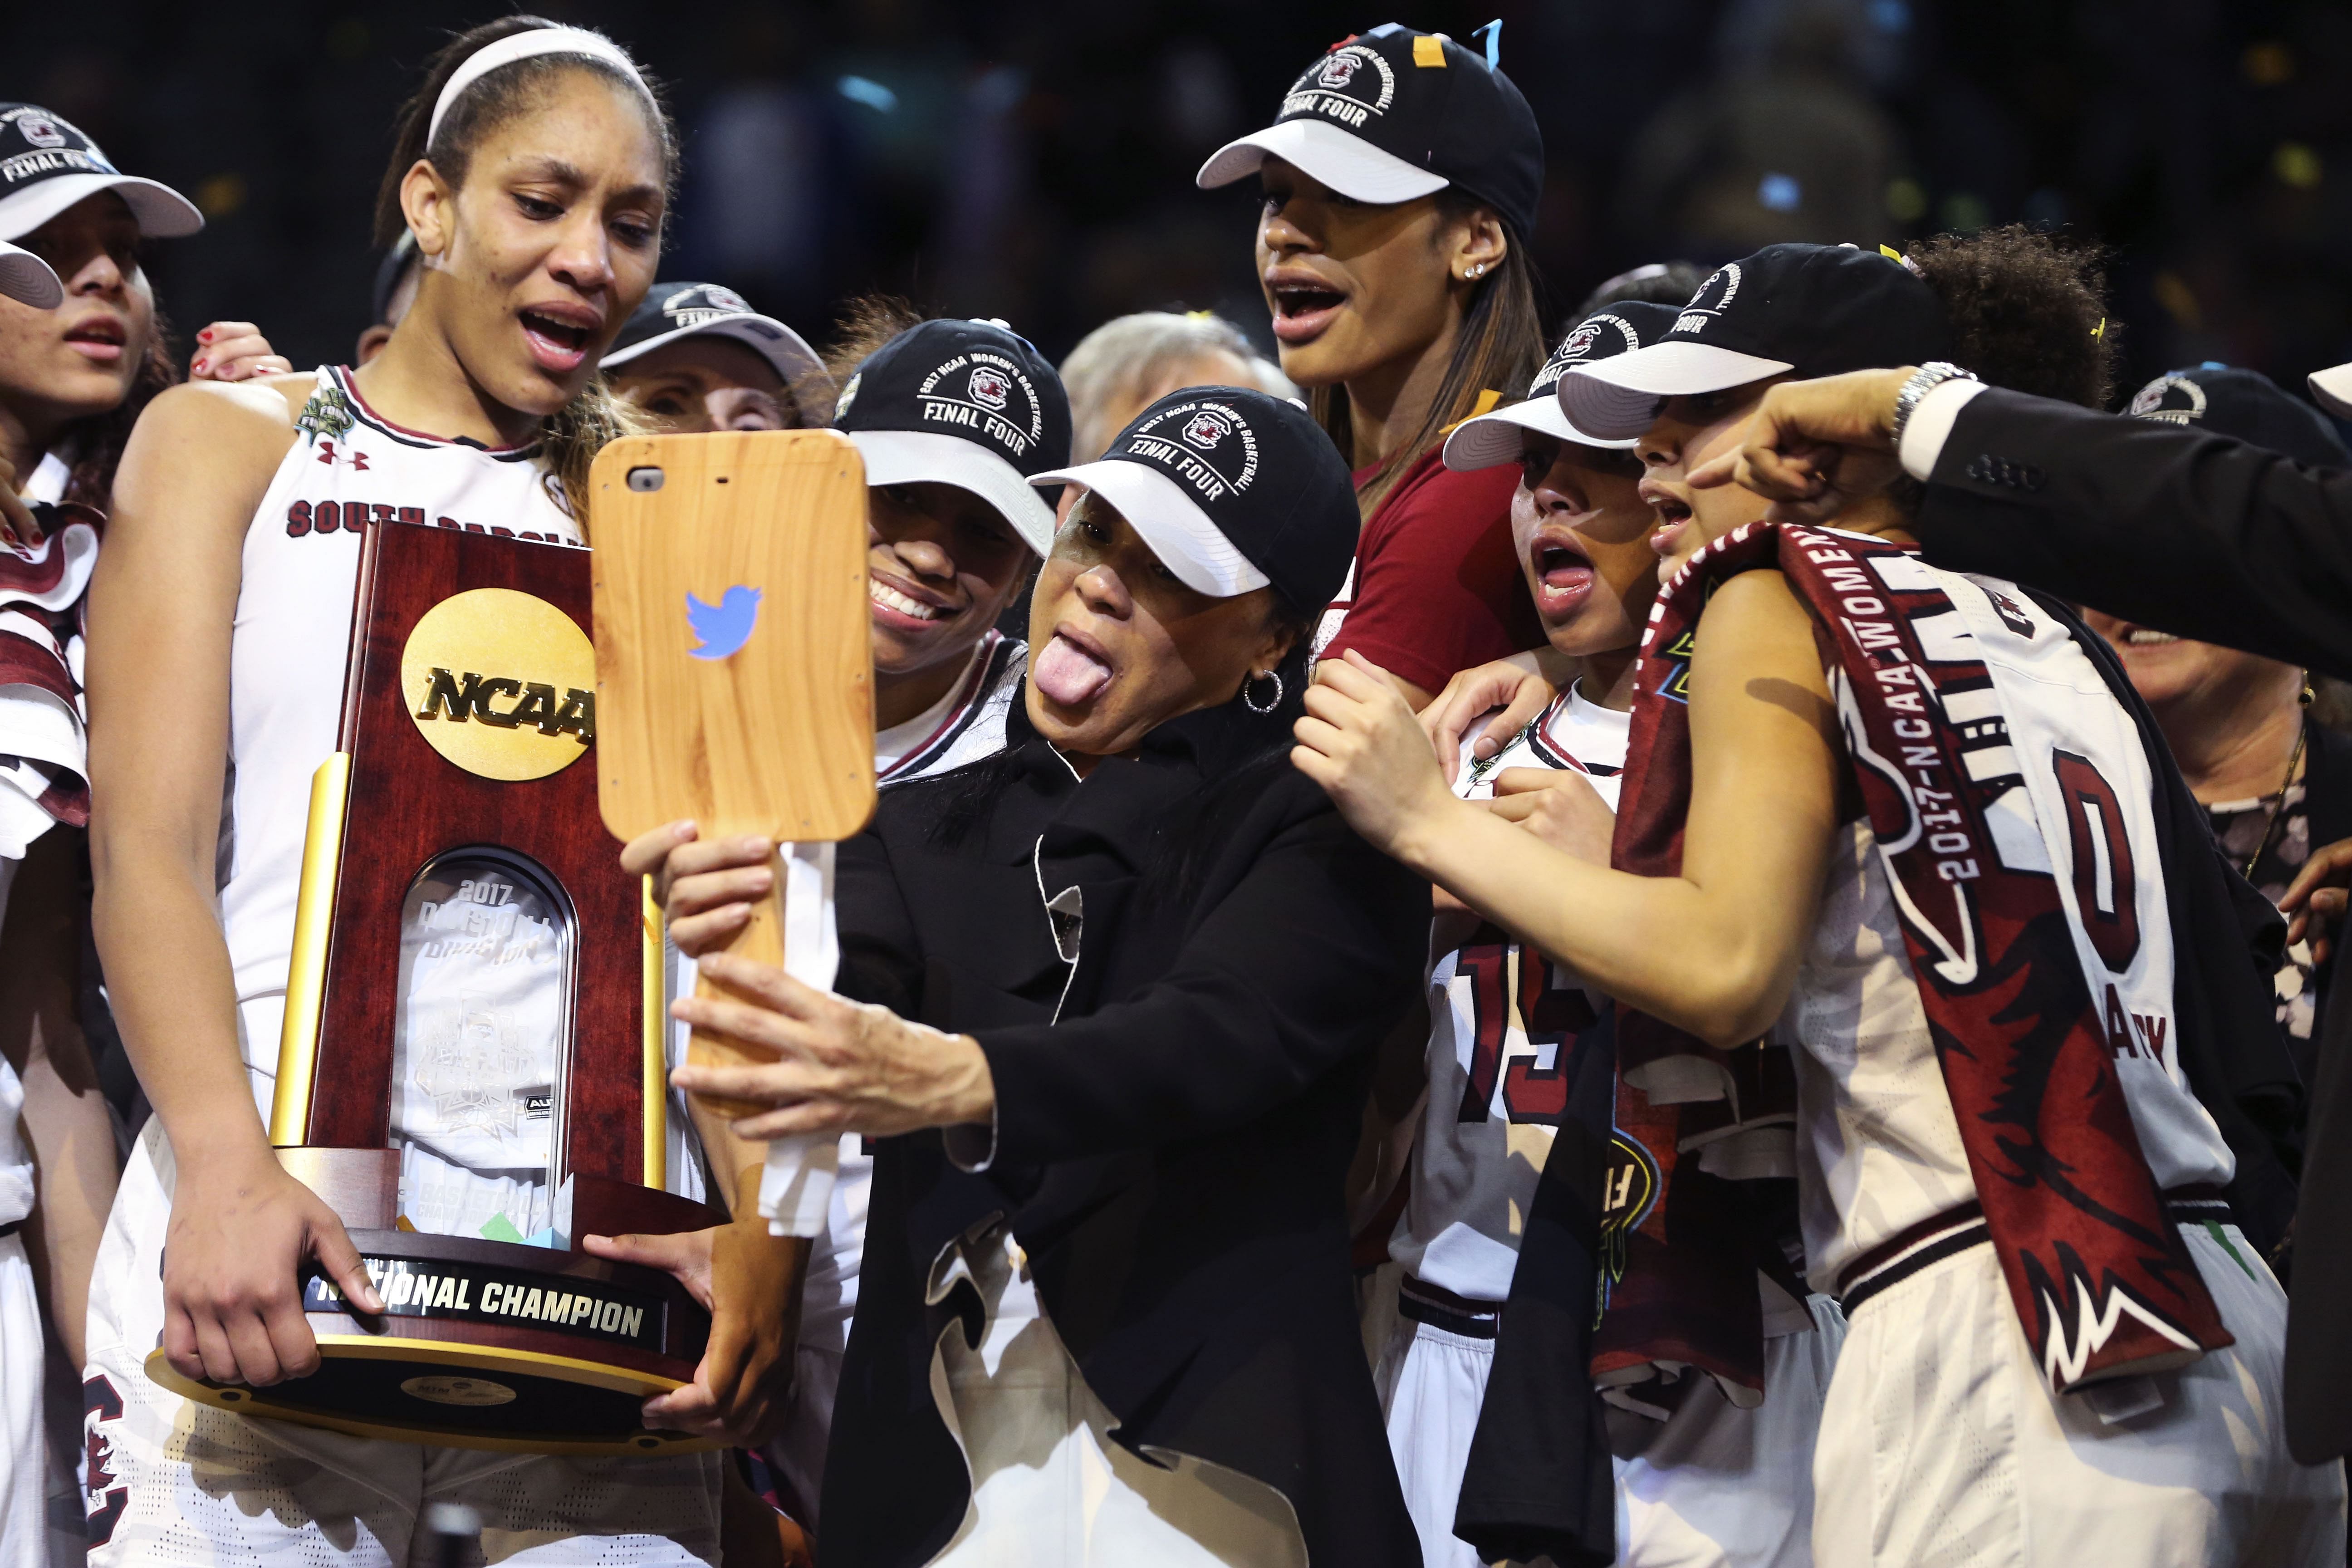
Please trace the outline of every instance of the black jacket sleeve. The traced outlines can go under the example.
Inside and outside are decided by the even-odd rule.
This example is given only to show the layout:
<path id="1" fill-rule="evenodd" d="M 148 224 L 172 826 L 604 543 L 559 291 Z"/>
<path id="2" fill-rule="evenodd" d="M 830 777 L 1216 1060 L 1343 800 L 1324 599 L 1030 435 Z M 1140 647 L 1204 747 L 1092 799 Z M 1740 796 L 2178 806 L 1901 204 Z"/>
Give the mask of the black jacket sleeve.
<path id="1" fill-rule="evenodd" d="M 839 844 L 835 863 L 835 917 L 841 960 L 833 989 L 854 1001 L 883 1005 L 904 1017 L 920 1017 L 922 958 L 919 941 L 882 836 L 870 829 Z"/>
<path id="2" fill-rule="evenodd" d="M 1427 939 L 1427 885 L 1364 843 L 1328 807 L 1271 837 L 1240 880 L 1195 926 L 1165 973 L 1133 996 L 1054 1025 L 978 1030 L 996 1087 L 998 1159 L 1016 1165 L 1073 1159 L 1231 1130 L 1296 1097 L 1346 1058 L 1376 1044 L 1423 972 Z"/>
<path id="3" fill-rule="evenodd" d="M 2110 416 L 1998 388 L 1976 395 L 1959 412 L 1930 480 L 1915 528 L 1929 560 L 1947 568 L 1999 575 L 2165 630 L 2352 678 L 2352 470 L 2312 470 L 2248 444 L 2155 421 Z"/>

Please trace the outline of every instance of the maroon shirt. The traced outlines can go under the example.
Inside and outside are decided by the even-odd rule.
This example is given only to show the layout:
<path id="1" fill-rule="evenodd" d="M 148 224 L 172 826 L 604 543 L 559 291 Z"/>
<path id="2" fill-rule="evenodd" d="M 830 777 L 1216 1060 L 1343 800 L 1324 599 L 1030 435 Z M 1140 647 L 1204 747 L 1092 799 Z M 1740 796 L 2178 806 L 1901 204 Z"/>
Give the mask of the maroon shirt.
<path id="1" fill-rule="evenodd" d="M 1331 608 L 1346 617 L 1321 654 L 1334 658 L 1350 648 L 1412 684 L 1434 694 L 1457 671 L 1543 645 L 1545 638 L 1522 578 L 1510 533 L 1509 506 L 1519 475 L 1513 465 L 1459 473 L 1444 467 L 1435 447 L 1408 467 L 1361 530 L 1351 584 Z M 1367 467 L 1353 477 L 1360 487 L 1375 470 Z"/>

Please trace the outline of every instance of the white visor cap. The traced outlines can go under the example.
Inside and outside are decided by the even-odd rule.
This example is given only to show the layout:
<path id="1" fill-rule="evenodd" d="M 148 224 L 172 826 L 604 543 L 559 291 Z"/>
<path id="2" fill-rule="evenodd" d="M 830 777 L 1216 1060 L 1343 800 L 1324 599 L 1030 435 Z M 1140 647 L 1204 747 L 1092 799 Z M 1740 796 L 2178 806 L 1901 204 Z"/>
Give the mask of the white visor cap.
<path id="1" fill-rule="evenodd" d="M 2316 401 L 2329 413 L 2340 418 L 2352 419 L 2352 362 L 2310 373 L 2308 385 Z"/>
<path id="2" fill-rule="evenodd" d="M 1098 494 L 1115 507 L 1164 565 L 1190 588 L 1213 597 L 1230 597 L 1267 585 L 1271 580 L 1239 551 L 1174 479 L 1141 463 L 1119 458 L 1108 458 L 1034 476 L 1031 484 L 1071 483 Z"/>
<path id="3" fill-rule="evenodd" d="M 1604 360 L 1572 366 L 1559 381 L 1556 398 L 1570 424 L 1591 436 L 1612 441 L 1640 437 L 1654 421 L 1664 398 L 1722 391 L 1790 371 L 1794 365 L 1696 342 L 1667 340 Z"/>
<path id="4" fill-rule="evenodd" d="M 867 487 L 929 482 L 948 484 L 972 493 L 995 510 L 1040 558 L 1050 552 L 1055 530 L 1055 512 L 1011 464 L 971 440 L 950 435 L 917 431 L 866 430 L 843 432 L 861 453 Z"/>
<path id="5" fill-rule="evenodd" d="M 59 278 L 40 257 L 0 240 L 0 295 L 38 310 L 53 310 L 62 302 L 65 294 Z"/>
<path id="6" fill-rule="evenodd" d="M 1324 121 L 1303 118 L 1284 121 L 1230 142 L 1211 156 L 1196 174 L 1196 185 L 1206 190 L 1232 184 L 1257 172 L 1267 155 L 1281 158 L 1326 186 L 1353 199 L 1377 205 L 1394 205 L 1444 189 L 1451 182 L 1397 157 Z"/>
<path id="7" fill-rule="evenodd" d="M 1602 440 L 1571 425 L 1556 396 L 1549 390 L 1535 397 L 1463 421 L 1446 439 L 1441 453 L 1445 468 L 1457 471 L 1482 469 L 1518 461 L 1525 447 L 1525 432 L 1531 431 L 1549 437 L 1607 450 L 1628 450 L 1638 445 L 1639 436 Z"/>

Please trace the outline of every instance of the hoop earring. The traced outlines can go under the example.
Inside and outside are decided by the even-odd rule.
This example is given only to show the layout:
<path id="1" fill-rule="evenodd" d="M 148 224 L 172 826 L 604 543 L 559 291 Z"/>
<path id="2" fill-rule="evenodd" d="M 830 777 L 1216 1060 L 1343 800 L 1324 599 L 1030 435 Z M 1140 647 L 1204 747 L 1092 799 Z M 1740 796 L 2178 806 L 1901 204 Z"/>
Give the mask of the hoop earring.
<path id="1" fill-rule="evenodd" d="M 1274 713 L 1280 706 L 1285 694 L 1284 682 L 1278 671 L 1269 670 L 1254 673 L 1245 679 L 1241 691 L 1242 700 L 1251 711 L 1263 715 Z M 1270 679 L 1274 686 L 1272 697 L 1262 705 L 1255 698 L 1253 688 L 1260 679 Z"/>

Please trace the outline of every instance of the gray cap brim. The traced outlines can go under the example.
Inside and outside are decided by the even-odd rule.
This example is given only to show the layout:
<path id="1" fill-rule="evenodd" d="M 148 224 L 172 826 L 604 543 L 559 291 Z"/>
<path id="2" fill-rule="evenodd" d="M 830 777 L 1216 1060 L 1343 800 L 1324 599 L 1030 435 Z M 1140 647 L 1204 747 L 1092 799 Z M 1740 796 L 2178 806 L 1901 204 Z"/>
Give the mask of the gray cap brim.
<path id="1" fill-rule="evenodd" d="M 39 257 L 5 241 L 0 241 L 0 295 L 37 310 L 53 310 L 64 300 L 62 283 L 51 268 Z"/>
<path id="2" fill-rule="evenodd" d="M 1790 371 L 1794 365 L 1692 341 L 1669 340 L 1606 359 L 1571 367 L 1559 381 L 1555 395 L 1568 420 L 1578 428 L 1606 440 L 1639 437 L 1654 422 L 1660 404 L 1666 398 L 1727 390 Z"/>
<path id="3" fill-rule="evenodd" d="M 155 181 L 130 175 L 88 173 L 50 176 L 0 200 L 0 239 L 15 240 L 38 228 L 54 216 L 86 198 L 110 190 L 128 205 L 144 237 L 181 237 L 199 232 L 205 225 L 201 211 L 183 195 Z"/>
<path id="4" fill-rule="evenodd" d="M 1040 558 L 1050 552 L 1055 530 L 1055 511 L 1031 486 L 1040 481 L 1025 479 L 1011 464 L 973 441 L 935 432 L 866 430 L 843 432 L 860 451 L 868 487 L 929 482 L 948 484 L 969 491 L 993 508 Z"/>
<path id="5" fill-rule="evenodd" d="M 717 316 L 698 324 L 673 329 L 622 349 L 606 353 L 600 363 L 603 369 L 615 369 L 671 342 L 693 336 L 722 336 L 745 344 L 764 357 L 776 371 L 786 390 L 799 402 L 800 381 L 811 373 L 823 371 L 823 362 L 814 350 L 793 329 L 772 318 L 747 311 Z M 813 424 L 823 424 L 831 413 L 829 405 L 813 409 L 802 406 L 803 419 Z"/>
<path id="6" fill-rule="evenodd" d="M 1456 426 L 1443 446 L 1442 459 L 1447 468 L 1462 472 L 1517 462 L 1523 451 L 1525 432 L 1531 431 L 1551 438 L 1609 450 L 1629 450 L 1638 444 L 1639 436 L 1605 439 L 1592 436 L 1572 425 L 1551 391 L 1536 397 L 1468 419 Z"/>

